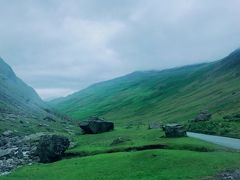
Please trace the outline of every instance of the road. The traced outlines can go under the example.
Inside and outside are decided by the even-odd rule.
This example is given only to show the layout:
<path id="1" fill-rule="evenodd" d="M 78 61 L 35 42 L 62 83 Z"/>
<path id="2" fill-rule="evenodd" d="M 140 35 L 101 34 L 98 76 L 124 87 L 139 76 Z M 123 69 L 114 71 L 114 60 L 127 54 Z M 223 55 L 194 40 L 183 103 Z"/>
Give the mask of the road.
<path id="1" fill-rule="evenodd" d="M 190 137 L 200 139 L 206 141 L 223 146 L 234 149 L 240 150 L 240 139 L 226 137 L 210 135 L 203 134 L 190 132 L 187 132 L 187 135 Z"/>

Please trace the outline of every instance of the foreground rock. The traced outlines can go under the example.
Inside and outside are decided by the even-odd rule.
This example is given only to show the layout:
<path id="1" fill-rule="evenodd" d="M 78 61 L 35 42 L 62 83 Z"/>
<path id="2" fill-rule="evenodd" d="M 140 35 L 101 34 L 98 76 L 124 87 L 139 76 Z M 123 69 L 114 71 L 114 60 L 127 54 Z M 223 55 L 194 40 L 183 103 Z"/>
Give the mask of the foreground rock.
<path id="1" fill-rule="evenodd" d="M 26 136 L 21 136 L 17 135 L 10 131 L 6 131 L 0 135 L 0 176 L 9 174 L 13 170 L 23 165 L 27 165 L 40 162 L 50 162 L 55 161 L 60 159 L 66 149 L 69 145 L 69 142 L 67 138 L 56 136 L 48 136 L 43 133 L 39 133 L 33 134 Z"/>
<path id="2" fill-rule="evenodd" d="M 7 131 L 0 135 L 0 175 L 4 175 L 9 173 L 14 169 L 20 166 L 28 164 L 31 164 L 39 161 L 39 159 L 36 155 L 36 148 L 37 150 L 36 142 L 34 142 L 30 139 L 26 138 L 28 136 L 18 136 L 14 135 L 11 131 Z"/>
<path id="3" fill-rule="evenodd" d="M 64 153 L 68 148 L 70 144 L 70 142 L 68 138 L 60 136 L 54 135 L 45 135 L 47 136 L 42 136 L 39 142 L 37 149 L 37 153 L 40 159 L 40 162 L 45 163 L 49 163 L 57 161 L 61 159 L 64 154 Z"/>
<path id="4" fill-rule="evenodd" d="M 185 126 L 183 126 L 179 124 L 168 124 L 164 126 L 163 125 L 163 129 L 165 132 L 166 137 L 182 137 L 186 136 L 186 131 L 184 127 Z"/>
<path id="5" fill-rule="evenodd" d="M 220 173 L 218 175 L 211 177 L 204 178 L 203 180 L 239 180 L 240 178 L 240 169 L 236 169 L 238 170 L 231 170 Z"/>
<path id="6" fill-rule="evenodd" d="M 81 129 L 82 129 L 84 133 L 89 134 L 95 134 L 111 131 L 114 129 L 114 123 L 106 121 L 97 117 L 93 118 L 92 118 L 87 121 L 81 122 L 79 125 Z"/>

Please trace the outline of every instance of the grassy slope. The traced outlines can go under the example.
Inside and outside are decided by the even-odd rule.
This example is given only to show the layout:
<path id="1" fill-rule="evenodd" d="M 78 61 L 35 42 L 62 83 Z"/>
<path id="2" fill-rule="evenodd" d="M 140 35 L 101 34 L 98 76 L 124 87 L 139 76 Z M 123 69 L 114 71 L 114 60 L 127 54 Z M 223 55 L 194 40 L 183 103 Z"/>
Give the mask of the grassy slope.
<path id="1" fill-rule="evenodd" d="M 35 91 L 29 86 L 16 76 L 14 72 L 8 64 L 6 64 L 0 57 L 0 133 L 6 130 L 11 130 L 20 133 L 28 134 L 37 132 L 42 131 L 53 132 L 56 130 L 61 133 L 67 127 L 71 129 L 71 122 L 66 122 L 59 113 L 57 113 L 53 110 L 45 103 L 41 99 Z M 48 121 L 44 120 L 44 117 L 51 117 L 57 121 Z"/>
<path id="2" fill-rule="evenodd" d="M 86 89 L 76 93 L 66 98 L 58 99 L 50 103 L 59 110 L 66 113 L 76 119 L 80 120 L 95 115 L 102 116 L 113 121 L 118 125 L 122 126 L 132 123 L 132 124 L 147 123 L 152 121 L 165 122 L 181 122 L 185 123 L 196 116 L 199 111 L 207 109 L 213 113 L 213 121 L 209 123 L 207 128 L 202 128 L 207 124 L 193 125 L 192 129 L 207 133 L 225 135 L 235 137 L 240 137 L 240 129 L 239 122 L 230 122 L 223 120 L 223 116 L 236 113 L 240 113 L 240 78 L 239 74 L 240 68 L 240 53 L 238 49 L 237 54 L 236 52 L 221 61 L 213 63 L 190 66 L 161 71 L 136 72 L 126 76 L 112 80 L 93 85 Z"/>
<path id="3" fill-rule="evenodd" d="M 108 154 L 82 158 L 78 158 L 66 160 L 57 163 L 45 165 L 36 165 L 20 169 L 15 173 L 6 178 L 2 177 L 1 179 L 30 179 L 40 180 L 45 179 L 53 180 L 85 179 L 92 179 L 90 180 L 99 179 L 161 179 L 172 180 L 179 179 L 177 180 L 199 179 L 206 176 L 213 175 L 225 169 L 226 165 L 230 168 L 235 168 L 240 166 L 240 158 L 239 154 L 222 152 L 212 153 L 204 153 L 184 151 L 174 150 L 169 151 L 165 150 L 158 151 L 157 149 L 148 151 L 129 153 L 117 153 L 113 155 L 108 155 Z"/>
<path id="4" fill-rule="evenodd" d="M 77 136 L 75 140 L 78 142 L 78 146 L 70 150 L 72 152 L 86 152 L 90 154 L 95 151 L 102 151 L 115 148 L 120 148 L 132 146 L 138 146 L 146 144 L 162 143 L 168 145 L 170 149 L 158 150 L 150 150 L 135 152 L 125 152 L 109 154 L 104 154 L 79 158 L 68 159 L 58 162 L 50 164 L 38 164 L 17 169 L 15 172 L 5 177 L 0 177 L 0 179 L 30 179 L 40 179 L 42 180 L 49 179 L 53 180 L 58 179 L 88 179 L 92 180 L 97 179 L 169 179 L 173 180 L 177 179 L 181 179 L 185 180 L 190 179 L 197 179 L 215 174 L 226 169 L 233 169 L 240 166 L 240 158 L 239 153 L 227 150 L 218 146 L 198 140 L 190 138 L 162 138 L 163 132 L 156 130 L 147 130 L 143 127 L 139 129 L 117 129 L 112 132 L 94 135 Z M 109 145 L 115 137 L 122 137 L 131 139 L 132 140 L 125 143 L 114 146 Z M 202 150 L 204 149 L 211 152 L 200 152 L 197 150 Z"/>

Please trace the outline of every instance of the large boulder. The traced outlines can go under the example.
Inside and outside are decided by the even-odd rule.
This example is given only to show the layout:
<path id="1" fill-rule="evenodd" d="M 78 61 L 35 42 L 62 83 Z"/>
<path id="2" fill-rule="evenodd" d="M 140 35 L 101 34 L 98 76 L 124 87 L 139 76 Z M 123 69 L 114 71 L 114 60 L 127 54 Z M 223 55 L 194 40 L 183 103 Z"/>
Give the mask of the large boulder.
<path id="1" fill-rule="evenodd" d="M 114 123 L 106 121 L 97 117 L 98 118 L 92 118 L 87 121 L 84 121 L 79 124 L 80 128 L 82 129 L 84 133 L 89 134 L 95 134 L 111 131 L 114 129 Z"/>
<path id="2" fill-rule="evenodd" d="M 37 153 L 40 159 L 40 162 L 45 163 L 49 163 L 57 161 L 61 159 L 64 154 L 64 153 L 68 148 L 70 144 L 70 142 L 68 138 L 62 136 L 54 135 L 46 135 L 41 137 L 37 148 Z"/>
<path id="3" fill-rule="evenodd" d="M 186 136 L 186 131 L 184 127 L 185 126 L 183 126 L 179 124 L 168 124 L 164 126 L 163 125 L 163 129 L 165 132 L 166 137 L 182 137 Z"/>
<path id="4" fill-rule="evenodd" d="M 203 121 L 209 121 L 211 118 L 212 114 L 207 111 L 202 111 L 195 117 L 194 121 L 196 122 Z"/>

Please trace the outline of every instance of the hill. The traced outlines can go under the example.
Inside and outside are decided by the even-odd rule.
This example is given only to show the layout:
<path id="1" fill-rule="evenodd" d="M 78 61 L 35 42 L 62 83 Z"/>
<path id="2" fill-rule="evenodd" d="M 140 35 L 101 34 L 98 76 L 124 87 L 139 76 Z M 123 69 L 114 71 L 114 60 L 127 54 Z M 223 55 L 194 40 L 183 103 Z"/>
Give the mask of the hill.
<path id="1" fill-rule="evenodd" d="M 163 123 L 168 122 L 179 122 L 187 124 L 192 119 L 202 110 L 208 110 L 213 114 L 211 122 L 204 122 L 196 124 L 190 124 L 190 129 L 196 131 L 213 134 L 225 135 L 235 137 L 240 137 L 240 133 L 239 119 L 230 118 L 228 119 L 224 117 L 237 117 L 240 113 L 240 50 L 238 49 L 226 57 L 221 60 L 214 62 L 181 67 L 159 71 L 149 71 L 135 72 L 125 76 L 93 85 L 85 89 L 64 98 L 57 99 L 50 102 L 52 106 L 65 113 L 73 118 L 80 120 L 84 119 L 90 116 L 101 116 L 111 120 L 115 121 L 117 125 L 126 126 L 146 123 L 155 121 Z"/>
<path id="2" fill-rule="evenodd" d="M 53 131 L 58 129 L 62 131 L 62 127 L 61 123 L 66 123 L 63 116 L 56 112 L 46 104 L 45 104 L 34 90 L 20 79 L 18 78 L 10 66 L 4 62 L 2 58 L 0 58 L 0 125 L 0 131 L 11 130 L 22 133 L 30 133 L 38 131 Z"/>

